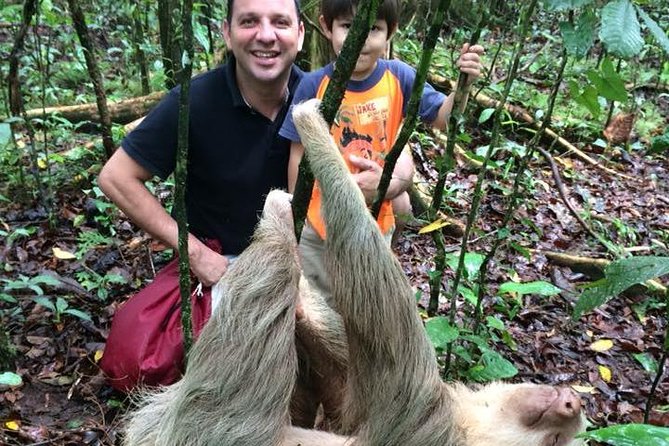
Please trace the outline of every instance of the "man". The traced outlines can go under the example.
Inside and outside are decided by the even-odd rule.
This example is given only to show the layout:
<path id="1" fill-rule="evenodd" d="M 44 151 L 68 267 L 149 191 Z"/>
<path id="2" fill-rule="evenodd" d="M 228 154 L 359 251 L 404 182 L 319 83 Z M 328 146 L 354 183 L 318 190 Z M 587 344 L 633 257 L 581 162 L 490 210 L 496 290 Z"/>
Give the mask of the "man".
<path id="1" fill-rule="evenodd" d="M 304 27 L 300 20 L 297 0 L 228 0 L 228 14 L 223 24 L 223 36 L 232 56 L 227 64 L 193 79 L 191 83 L 188 174 L 186 189 L 186 206 L 190 233 L 188 254 L 192 272 L 202 285 L 209 287 L 220 279 L 228 267 L 228 256 L 238 255 L 248 244 L 267 192 L 273 188 L 287 188 L 286 174 L 290 142 L 277 134 L 302 73 L 292 64 L 304 40 Z M 174 169 L 176 156 L 179 86 L 151 112 L 139 127 L 124 139 L 121 146 L 102 169 L 98 182 L 104 193 L 140 227 L 172 248 L 178 245 L 177 223 L 146 188 L 144 182 L 154 176 L 165 179 Z M 168 375 L 163 369 L 154 377 L 147 376 L 137 362 L 146 362 L 139 350 L 147 348 L 145 355 L 153 355 L 141 330 L 142 321 L 131 319 L 133 310 L 130 303 L 141 295 L 144 300 L 152 298 L 151 285 L 121 308 L 114 321 L 101 366 L 118 389 L 129 390 L 141 379 L 145 384 L 166 384 L 178 378 L 172 358 L 168 358 Z M 220 245 L 220 252 L 209 247 Z M 119 322 L 121 310 L 125 313 Z"/>

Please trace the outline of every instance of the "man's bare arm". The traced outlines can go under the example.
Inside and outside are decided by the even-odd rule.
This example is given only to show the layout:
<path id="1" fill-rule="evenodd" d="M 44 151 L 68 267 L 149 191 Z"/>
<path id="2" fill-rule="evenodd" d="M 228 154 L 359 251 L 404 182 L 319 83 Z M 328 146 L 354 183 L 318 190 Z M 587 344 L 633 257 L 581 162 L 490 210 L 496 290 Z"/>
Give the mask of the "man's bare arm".
<path id="1" fill-rule="evenodd" d="M 175 249 L 178 247 L 178 230 L 176 221 L 169 215 L 158 201 L 147 189 L 143 183 L 153 176 L 134 160 L 121 148 L 112 156 L 102 169 L 98 179 L 99 186 L 106 196 L 111 200 L 136 224 L 155 238 Z M 228 259 L 210 249 L 193 235 L 189 235 L 189 258 L 191 269 L 203 285 L 209 286 L 217 282 L 227 269 Z"/>

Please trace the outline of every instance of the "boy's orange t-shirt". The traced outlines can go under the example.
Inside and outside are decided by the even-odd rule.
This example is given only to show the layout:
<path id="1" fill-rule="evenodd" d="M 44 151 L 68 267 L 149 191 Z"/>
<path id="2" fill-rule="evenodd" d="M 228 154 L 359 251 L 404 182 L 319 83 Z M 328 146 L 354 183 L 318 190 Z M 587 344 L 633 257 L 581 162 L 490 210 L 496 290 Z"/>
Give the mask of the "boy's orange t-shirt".
<path id="1" fill-rule="evenodd" d="M 368 78 L 362 81 L 349 81 L 345 94 L 330 131 L 351 173 L 357 173 L 357 169 L 349 163 L 349 156 L 354 155 L 375 161 L 383 168 L 385 156 L 392 148 L 401 126 L 415 76 L 415 71 L 405 63 L 395 60 L 380 59 L 374 71 Z M 334 70 L 333 63 L 315 72 L 305 74 L 296 92 L 294 102 L 298 102 L 316 97 L 322 100 Z M 420 118 L 430 122 L 434 120 L 445 96 L 432 88 L 429 84 L 425 84 L 419 111 Z M 325 239 L 326 233 L 325 224 L 321 212 L 321 193 L 316 181 L 308 209 L 307 216 L 308 221 L 321 238 Z M 382 233 L 386 234 L 393 229 L 395 222 L 391 201 L 384 199 L 377 220 Z M 294 141 L 300 140 L 290 116 L 284 122 L 280 134 Z"/>

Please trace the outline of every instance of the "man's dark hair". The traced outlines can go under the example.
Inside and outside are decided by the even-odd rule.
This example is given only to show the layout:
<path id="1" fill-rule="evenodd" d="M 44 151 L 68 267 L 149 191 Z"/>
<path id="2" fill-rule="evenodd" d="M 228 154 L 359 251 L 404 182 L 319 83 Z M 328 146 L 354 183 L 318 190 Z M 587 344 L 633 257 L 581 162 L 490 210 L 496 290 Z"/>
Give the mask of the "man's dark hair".
<path id="1" fill-rule="evenodd" d="M 338 18 L 347 17 L 353 17 L 355 11 L 359 3 L 359 0 L 322 0 L 321 7 L 321 13 L 329 30 L 332 30 L 333 21 Z M 380 2 L 377 12 L 377 20 L 384 20 L 387 24 L 389 33 L 396 29 L 399 19 L 400 6 L 398 0 L 384 0 Z"/>
<path id="2" fill-rule="evenodd" d="M 229 24 L 231 22 L 233 6 L 234 4 L 234 0 L 227 0 L 226 19 Z M 295 7 L 298 19 L 299 21 L 300 17 L 300 0 L 294 0 Z"/>

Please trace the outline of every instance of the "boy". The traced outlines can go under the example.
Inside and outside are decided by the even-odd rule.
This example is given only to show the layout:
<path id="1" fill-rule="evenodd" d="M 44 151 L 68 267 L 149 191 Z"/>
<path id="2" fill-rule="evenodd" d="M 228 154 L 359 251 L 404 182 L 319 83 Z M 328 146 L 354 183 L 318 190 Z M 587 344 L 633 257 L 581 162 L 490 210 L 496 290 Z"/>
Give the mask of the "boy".
<path id="1" fill-rule="evenodd" d="M 382 171 L 383 159 L 393 146 L 403 120 L 415 76 L 415 70 L 401 61 L 383 59 L 390 39 L 397 28 L 399 12 L 399 0 L 385 0 L 379 6 L 377 17 L 358 59 L 345 93 L 344 99 L 336 116 L 331 131 L 351 172 L 369 204 L 373 200 Z M 320 210 L 320 192 L 316 184 L 309 205 L 306 224 L 301 238 L 300 249 L 304 273 L 311 283 L 329 300 L 329 284 L 323 265 L 323 250 L 326 233 Z M 412 183 L 413 165 L 410 154 L 404 151 L 399 158 L 377 220 L 381 230 L 389 241 L 395 228 L 395 215 L 410 214 L 410 208 L 407 190 Z M 358 0 L 322 0 L 319 22 L 326 37 L 331 41 L 335 54 L 339 54 L 351 24 Z M 453 105 L 453 95 L 447 97 L 426 83 L 419 109 L 420 118 L 438 128 L 444 128 Z M 334 71 L 334 62 L 304 76 L 294 96 L 293 104 L 315 97 L 322 98 Z M 289 192 L 294 192 L 298 168 L 304 150 L 289 113 L 279 134 L 292 140 L 288 171 Z M 480 74 L 480 56 L 484 49 L 477 45 L 470 48 L 467 44 L 463 47 L 458 63 L 460 70 L 468 74 L 470 83 Z"/>

